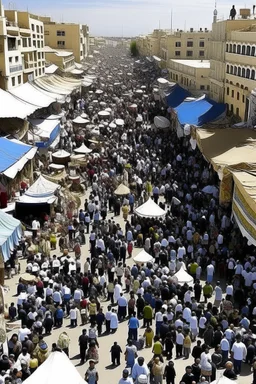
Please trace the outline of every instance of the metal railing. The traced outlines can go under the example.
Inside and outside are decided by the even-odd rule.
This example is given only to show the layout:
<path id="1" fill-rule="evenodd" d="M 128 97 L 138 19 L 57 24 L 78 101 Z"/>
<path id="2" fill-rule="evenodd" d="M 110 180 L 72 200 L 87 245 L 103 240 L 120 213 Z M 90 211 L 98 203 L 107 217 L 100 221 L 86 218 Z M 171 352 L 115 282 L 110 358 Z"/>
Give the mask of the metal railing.
<path id="1" fill-rule="evenodd" d="M 11 65 L 10 68 L 10 73 L 19 72 L 17 71 L 22 71 L 23 67 L 22 64 L 18 64 L 16 65 Z"/>
<path id="2" fill-rule="evenodd" d="M 7 19 L 6 24 L 6 26 L 9 27 L 18 27 L 18 23 L 13 21 L 8 21 Z"/>

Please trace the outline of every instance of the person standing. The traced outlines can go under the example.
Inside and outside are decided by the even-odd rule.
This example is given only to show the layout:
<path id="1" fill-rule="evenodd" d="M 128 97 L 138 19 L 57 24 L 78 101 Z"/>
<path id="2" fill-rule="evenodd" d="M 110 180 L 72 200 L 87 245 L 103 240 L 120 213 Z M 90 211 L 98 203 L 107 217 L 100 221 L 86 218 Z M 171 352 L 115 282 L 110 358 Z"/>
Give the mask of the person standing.
<path id="1" fill-rule="evenodd" d="M 168 366 L 167 364 L 164 371 L 164 375 L 163 378 L 166 379 L 166 384 L 175 384 L 175 382 L 176 372 L 174 367 L 174 363 L 173 361 L 169 361 Z"/>
<path id="2" fill-rule="evenodd" d="M 128 322 L 128 328 L 129 326 L 128 335 L 128 339 L 137 341 L 138 337 L 139 320 L 137 319 L 135 311 L 132 316 L 130 318 Z"/>
<path id="3" fill-rule="evenodd" d="M 241 373 L 241 369 L 242 361 L 246 359 L 247 351 L 245 344 L 241 341 L 241 336 L 239 333 L 236 337 L 236 340 L 233 345 L 231 349 L 231 355 L 234 360 L 234 370 L 236 374 L 240 374 Z"/>
<path id="4" fill-rule="evenodd" d="M 133 384 L 133 380 L 130 376 L 129 378 L 129 371 L 126 369 L 124 369 L 122 373 L 122 377 L 119 381 L 118 384 Z"/>
<path id="5" fill-rule="evenodd" d="M 117 314 L 115 309 L 113 308 L 111 313 L 110 320 L 110 328 L 112 333 L 115 333 L 118 327 L 118 319 Z"/>
<path id="6" fill-rule="evenodd" d="M 98 371 L 97 371 L 95 367 L 95 363 L 94 360 L 89 360 L 89 367 L 86 372 L 85 375 L 85 382 L 86 380 L 88 384 L 97 384 L 99 379 Z"/>
<path id="7" fill-rule="evenodd" d="M 87 330 L 85 329 L 82 330 L 82 335 L 80 335 L 79 340 L 80 356 L 80 363 L 83 364 L 84 364 L 86 352 L 88 345 L 88 339 Z"/>
<path id="8" fill-rule="evenodd" d="M 110 332 L 111 315 L 112 311 L 111 310 L 111 306 L 108 306 L 107 311 L 105 314 L 106 324 L 106 333 L 109 334 Z"/>
<path id="9" fill-rule="evenodd" d="M 223 295 L 222 288 L 220 286 L 220 281 L 217 281 L 216 286 L 214 290 L 215 296 L 214 306 L 219 307 L 222 301 L 222 293 Z"/>
<path id="10" fill-rule="evenodd" d="M 154 377 L 154 383 L 157 384 L 162 384 L 164 371 L 163 364 L 160 360 L 160 358 L 159 357 L 155 357 L 152 368 L 152 373 Z"/>
<path id="11" fill-rule="evenodd" d="M 112 365 L 116 365 L 119 366 L 120 364 L 120 359 L 122 351 L 121 347 L 119 346 L 117 342 L 116 343 L 115 341 L 110 350 L 111 355 L 111 359 Z"/>
<path id="12" fill-rule="evenodd" d="M 153 310 L 150 304 L 148 303 L 147 302 L 143 310 L 143 327 L 150 327 L 152 324 L 153 314 Z"/>

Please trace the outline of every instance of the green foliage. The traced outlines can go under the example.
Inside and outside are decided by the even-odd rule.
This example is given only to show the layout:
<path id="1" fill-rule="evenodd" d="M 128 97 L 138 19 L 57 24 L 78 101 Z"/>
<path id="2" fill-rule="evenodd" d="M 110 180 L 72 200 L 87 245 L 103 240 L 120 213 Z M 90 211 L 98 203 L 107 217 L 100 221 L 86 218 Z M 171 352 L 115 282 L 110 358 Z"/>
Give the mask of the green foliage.
<path id="1" fill-rule="evenodd" d="M 138 50 L 136 41 L 132 41 L 130 45 L 130 49 L 132 57 L 133 56 L 137 56 L 138 54 Z"/>

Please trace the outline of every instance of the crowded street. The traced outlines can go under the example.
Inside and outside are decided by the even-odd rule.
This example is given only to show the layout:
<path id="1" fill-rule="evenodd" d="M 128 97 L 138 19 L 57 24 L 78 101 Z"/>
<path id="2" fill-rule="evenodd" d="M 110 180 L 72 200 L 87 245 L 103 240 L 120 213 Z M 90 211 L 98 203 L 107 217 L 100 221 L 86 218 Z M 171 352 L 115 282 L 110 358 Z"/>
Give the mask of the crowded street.
<path id="1" fill-rule="evenodd" d="M 51 164 L 58 163 L 60 171 L 66 171 L 66 177 L 57 181 L 62 190 L 69 185 L 69 195 L 55 191 L 57 198 L 49 212 L 31 210 L 23 214 L 24 233 L 20 243 L 5 266 L 4 298 L 7 337 L 0 360 L 0 384 L 20 383 L 37 374 L 52 351 L 66 354 L 79 373 L 89 384 L 118 383 L 192 384 L 216 382 L 223 376 L 240 384 L 256 384 L 256 271 L 255 250 L 242 235 L 231 215 L 230 206 L 219 206 L 219 184 L 218 175 L 193 143 L 192 135 L 179 137 L 167 106 L 161 96 L 161 85 L 165 79 L 165 74 L 154 61 L 144 58 L 134 58 L 126 47 L 105 46 L 90 61 L 90 68 L 85 76 L 94 82 L 84 92 L 71 97 L 62 109 L 61 139 L 56 153 L 48 152 L 41 157 L 37 154 L 34 171 L 36 179 L 43 177 L 53 183 Z M 60 208 L 64 200 L 69 202 L 65 211 Z"/>

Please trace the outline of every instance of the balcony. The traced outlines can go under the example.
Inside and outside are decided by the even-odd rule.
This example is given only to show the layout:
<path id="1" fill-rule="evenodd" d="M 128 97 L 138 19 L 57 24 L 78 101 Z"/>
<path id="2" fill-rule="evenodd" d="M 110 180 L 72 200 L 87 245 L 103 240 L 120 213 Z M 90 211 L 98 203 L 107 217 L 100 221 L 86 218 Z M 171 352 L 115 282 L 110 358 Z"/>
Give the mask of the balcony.
<path id="1" fill-rule="evenodd" d="M 23 67 L 22 68 L 22 64 L 19 64 L 15 65 L 10 65 L 9 70 L 10 70 L 10 74 L 11 73 L 22 71 Z"/>
<path id="2" fill-rule="evenodd" d="M 31 65 L 26 65 L 23 70 L 24 73 L 30 73 L 34 71 L 34 65 L 33 65 L 29 64 Z"/>

